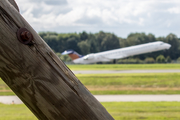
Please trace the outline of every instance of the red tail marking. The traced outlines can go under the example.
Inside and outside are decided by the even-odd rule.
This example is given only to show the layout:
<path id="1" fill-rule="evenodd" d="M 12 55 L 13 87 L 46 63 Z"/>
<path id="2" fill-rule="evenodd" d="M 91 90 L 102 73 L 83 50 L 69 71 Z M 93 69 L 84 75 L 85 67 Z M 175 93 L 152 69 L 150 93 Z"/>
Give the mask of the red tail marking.
<path id="1" fill-rule="evenodd" d="M 69 54 L 69 56 L 70 56 L 72 60 L 78 59 L 80 57 L 76 54 Z"/>

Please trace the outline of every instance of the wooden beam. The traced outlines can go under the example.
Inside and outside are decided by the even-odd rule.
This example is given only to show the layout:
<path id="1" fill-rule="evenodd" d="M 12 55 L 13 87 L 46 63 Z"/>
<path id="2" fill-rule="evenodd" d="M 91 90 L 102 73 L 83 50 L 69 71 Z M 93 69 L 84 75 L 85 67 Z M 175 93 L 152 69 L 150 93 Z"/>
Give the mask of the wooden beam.
<path id="1" fill-rule="evenodd" d="M 40 37 L 30 25 L 26 21 L 20 14 L 17 10 L 12 6 L 8 0 L 1 0 L 0 3 L 0 76 L 3 80 L 14 92 L 25 104 L 36 116 L 38 119 L 45 120 L 106 120 L 112 120 L 112 117 L 106 110 L 94 97 L 84 86 L 64 63 L 60 60 L 50 48 Z M 29 41 L 30 37 L 32 39 Z"/>
<path id="2" fill-rule="evenodd" d="M 15 8 L 19 13 L 19 8 L 14 0 L 8 0 Z"/>

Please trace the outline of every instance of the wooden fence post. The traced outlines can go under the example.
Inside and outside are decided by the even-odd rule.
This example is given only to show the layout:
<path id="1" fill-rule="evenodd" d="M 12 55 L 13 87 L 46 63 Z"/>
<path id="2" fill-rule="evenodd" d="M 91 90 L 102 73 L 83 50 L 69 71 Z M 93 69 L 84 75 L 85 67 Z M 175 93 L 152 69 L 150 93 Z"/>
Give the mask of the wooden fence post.
<path id="1" fill-rule="evenodd" d="M 45 120 L 112 120 L 112 117 L 106 110 L 83 85 L 76 77 L 66 66 L 55 54 L 50 48 L 40 37 L 33 29 L 23 18 L 20 14 L 17 6 L 14 0 L 0 0 L 0 76 L 3 80 L 13 91 L 25 104 L 36 116 L 38 119 Z"/>

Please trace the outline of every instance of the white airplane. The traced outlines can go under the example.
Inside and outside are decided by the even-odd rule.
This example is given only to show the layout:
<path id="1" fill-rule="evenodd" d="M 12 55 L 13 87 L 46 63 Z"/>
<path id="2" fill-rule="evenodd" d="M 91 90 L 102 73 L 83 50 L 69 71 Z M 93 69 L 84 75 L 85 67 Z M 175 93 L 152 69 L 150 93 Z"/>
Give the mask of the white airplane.
<path id="1" fill-rule="evenodd" d="M 168 49 L 172 46 L 170 44 L 159 41 L 155 42 L 153 42 L 139 45 L 131 46 L 129 47 L 116 49 L 102 52 L 97 53 L 93 53 L 83 56 L 79 54 L 73 50 L 67 50 L 62 53 L 62 55 L 64 55 L 68 54 L 70 56 L 74 63 L 83 64 L 87 64 L 99 62 L 107 62 L 112 60 L 117 59 L 125 58 L 130 56 L 142 54 L 147 53 L 158 51 L 166 49 Z"/>

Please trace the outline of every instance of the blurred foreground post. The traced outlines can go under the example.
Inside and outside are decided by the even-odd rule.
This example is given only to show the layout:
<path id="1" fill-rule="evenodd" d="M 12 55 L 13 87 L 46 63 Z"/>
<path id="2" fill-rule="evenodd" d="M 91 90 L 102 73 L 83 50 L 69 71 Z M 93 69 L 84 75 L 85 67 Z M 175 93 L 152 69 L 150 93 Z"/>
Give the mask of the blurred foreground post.
<path id="1" fill-rule="evenodd" d="M 17 6 L 14 0 L 0 0 L 0 76 L 3 80 L 25 104 L 36 116 L 38 119 L 45 120 L 111 120 L 113 119 L 106 110 L 94 97 L 83 85 L 75 76 L 66 66 L 55 54 L 23 18 L 20 14 Z"/>

